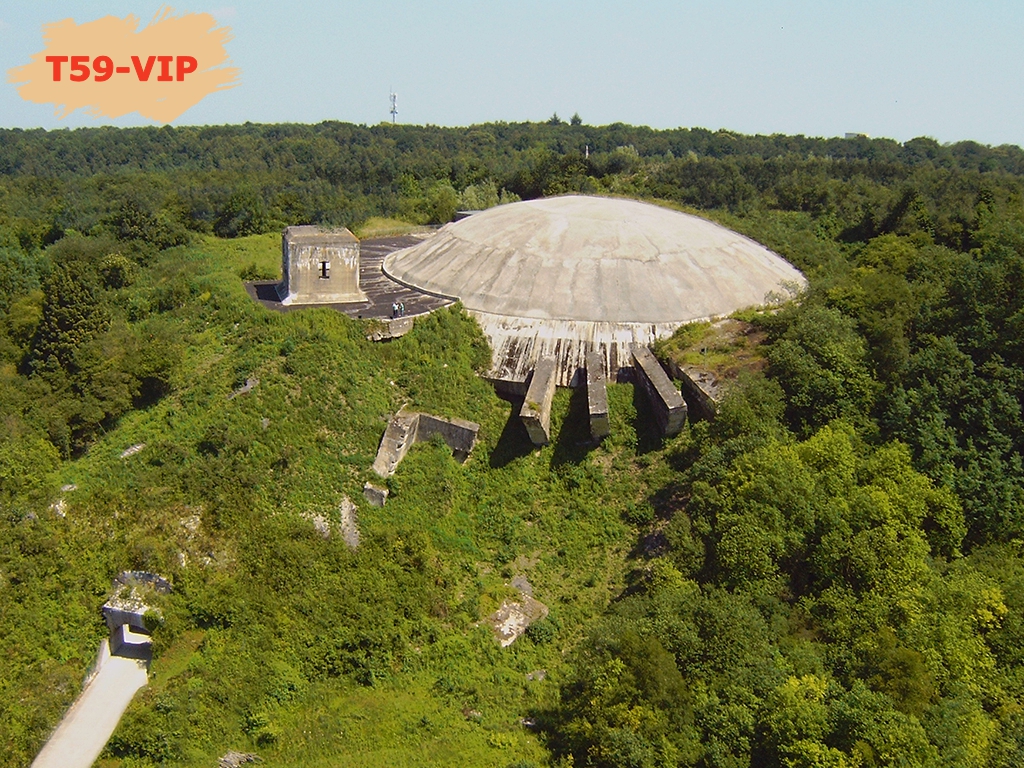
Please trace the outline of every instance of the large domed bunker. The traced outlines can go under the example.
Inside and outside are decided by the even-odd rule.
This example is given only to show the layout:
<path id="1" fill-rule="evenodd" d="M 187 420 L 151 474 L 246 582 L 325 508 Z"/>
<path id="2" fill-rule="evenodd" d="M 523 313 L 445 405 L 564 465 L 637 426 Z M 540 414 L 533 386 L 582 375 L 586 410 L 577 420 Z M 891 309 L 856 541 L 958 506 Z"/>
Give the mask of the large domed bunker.
<path id="1" fill-rule="evenodd" d="M 748 238 L 704 219 L 650 204 L 627 200 L 581 196 L 566 196 L 521 202 L 492 208 L 446 226 L 420 244 L 388 255 L 382 268 L 392 279 L 427 292 L 459 300 L 478 319 L 495 352 L 490 378 L 513 384 L 525 382 L 540 356 L 554 356 L 558 366 L 558 384 L 570 385 L 583 365 L 587 351 L 599 352 L 611 377 L 631 365 L 630 350 L 634 345 L 647 345 L 686 323 L 730 314 L 738 309 L 768 303 L 777 295 L 806 282 L 798 270 L 777 255 Z"/>

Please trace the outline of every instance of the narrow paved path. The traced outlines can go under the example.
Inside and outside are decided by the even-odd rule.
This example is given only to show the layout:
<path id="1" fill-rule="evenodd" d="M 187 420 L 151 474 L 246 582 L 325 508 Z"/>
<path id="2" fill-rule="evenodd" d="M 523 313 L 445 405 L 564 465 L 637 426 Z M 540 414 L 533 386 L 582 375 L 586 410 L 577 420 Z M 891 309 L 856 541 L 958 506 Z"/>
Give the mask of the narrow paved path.
<path id="1" fill-rule="evenodd" d="M 32 764 L 30 768 L 90 768 L 104 747 L 136 692 L 147 684 L 146 660 L 109 655 L 69 710 Z"/>

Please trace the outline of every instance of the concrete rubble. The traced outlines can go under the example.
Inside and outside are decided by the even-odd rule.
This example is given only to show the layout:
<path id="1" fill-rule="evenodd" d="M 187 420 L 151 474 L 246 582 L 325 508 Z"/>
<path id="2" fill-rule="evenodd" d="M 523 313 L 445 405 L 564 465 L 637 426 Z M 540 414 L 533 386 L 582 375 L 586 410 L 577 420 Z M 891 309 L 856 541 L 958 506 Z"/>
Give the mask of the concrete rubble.
<path id="1" fill-rule="evenodd" d="M 384 507 L 389 493 L 388 489 L 376 486 L 366 481 L 363 488 L 364 497 L 372 506 L 379 507 Z"/>
<path id="2" fill-rule="evenodd" d="M 502 647 L 508 647 L 524 634 L 531 624 L 548 616 L 548 607 L 533 597 L 533 588 L 525 575 L 519 574 L 512 579 L 511 585 L 521 593 L 518 599 L 507 599 L 487 620 L 492 627 L 498 640 Z"/>
<path id="3" fill-rule="evenodd" d="M 120 455 L 120 459 L 125 459 L 137 454 L 147 447 L 147 443 L 137 443 L 124 450 Z"/>
<path id="4" fill-rule="evenodd" d="M 410 317 L 400 317 L 402 318 L 385 319 L 379 320 L 374 323 L 366 337 L 368 340 L 376 342 L 399 338 L 405 335 L 412 329 L 414 322 L 414 318 Z"/>
<path id="5" fill-rule="evenodd" d="M 357 511 L 355 504 L 347 497 L 344 497 L 339 505 L 340 523 L 340 527 L 342 538 L 349 547 L 353 550 L 357 548 L 360 542 L 360 535 L 358 526 Z"/>
<path id="6" fill-rule="evenodd" d="M 533 597 L 523 595 L 518 600 L 506 600 L 496 612 L 490 616 L 488 621 L 494 627 L 495 633 L 502 647 L 508 647 L 524 634 L 529 626 L 536 621 L 545 618 L 548 614 L 548 607 Z"/>
<path id="7" fill-rule="evenodd" d="M 328 539 L 331 534 L 331 528 L 330 521 L 325 515 L 318 513 L 305 513 L 303 516 L 311 522 L 316 532 L 324 539 Z"/>
<path id="8" fill-rule="evenodd" d="M 440 436 L 453 452 L 453 456 L 460 462 L 464 461 L 475 446 L 480 426 L 474 422 L 458 419 L 447 419 L 426 413 L 406 411 L 402 410 L 390 420 L 381 441 L 372 468 L 377 475 L 384 478 L 392 476 L 412 444 L 429 441 L 436 435 Z"/>
<path id="9" fill-rule="evenodd" d="M 245 753 L 234 751 L 229 751 L 218 760 L 218 768 L 241 768 L 242 765 L 260 763 L 264 761 L 257 755 L 252 753 Z"/>
<path id="10" fill-rule="evenodd" d="M 249 377 L 242 386 L 235 390 L 227 396 L 227 400 L 231 400 L 238 396 L 248 393 L 260 383 L 259 379 L 255 377 Z"/>

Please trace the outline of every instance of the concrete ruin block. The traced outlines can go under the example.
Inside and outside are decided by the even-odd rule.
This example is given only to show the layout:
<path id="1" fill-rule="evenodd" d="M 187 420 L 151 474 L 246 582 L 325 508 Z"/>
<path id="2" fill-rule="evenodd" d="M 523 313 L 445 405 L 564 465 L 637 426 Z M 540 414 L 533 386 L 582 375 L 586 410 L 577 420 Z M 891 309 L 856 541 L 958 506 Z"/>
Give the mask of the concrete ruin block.
<path id="1" fill-rule="evenodd" d="M 171 585 L 166 579 L 155 574 L 139 571 L 124 571 L 115 579 L 113 594 L 101 608 L 113 642 L 115 634 L 124 626 L 148 635 L 151 630 L 151 620 L 147 622 L 146 614 L 154 614 L 159 617 L 159 612 L 149 601 L 152 595 L 170 593 Z"/>
<path id="2" fill-rule="evenodd" d="M 397 318 L 377 320 L 372 324 L 372 329 L 366 336 L 367 340 L 378 342 L 402 337 L 412 330 L 414 323 L 414 317 L 401 317 Z"/>
<path id="3" fill-rule="evenodd" d="M 420 412 L 416 432 L 416 442 L 424 442 L 429 440 L 435 435 L 440 435 L 444 441 L 452 451 L 455 459 L 461 463 L 465 461 L 475 445 L 479 431 L 480 425 L 466 420 L 458 419 L 448 419 Z"/>
<path id="4" fill-rule="evenodd" d="M 340 527 L 342 537 L 348 547 L 352 549 L 357 549 L 360 541 L 360 534 L 358 526 L 357 509 L 354 503 L 345 495 L 339 505 Z"/>
<path id="5" fill-rule="evenodd" d="M 537 362 L 520 413 L 520 417 L 529 434 L 531 440 L 535 445 L 542 446 L 550 443 L 550 414 L 557 378 L 557 369 L 556 360 L 552 357 L 542 357 Z"/>
<path id="6" fill-rule="evenodd" d="M 491 625 L 499 642 L 502 647 L 508 647 L 524 634 L 530 625 L 548 616 L 549 610 L 547 606 L 531 596 L 524 595 L 516 600 L 505 600 L 496 612 L 487 618 Z"/>
<path id="7" fill-rule="evenodd" d="M 282 236 L 282 281 L 276 288 L 282 304 L 322 304 L 361 302 L 369 300 L 359 286 L 360 248 L 358 239 L 347 229 L 327 229 L 315 226 L 295 226 L 286 228 Z"/>
<path id="8" fill-rule="evenodd" d="M 400 411 L 390 422 L 383 436 L 372 468 L 377 475 L 385 478 L 393 475 L 399 463 L 413 444 L 427 441 L 439 434 L 451 450 L 457 461 L 464 462 L 475 445 L 480 426 L 476 423 L 460 419 L 449 419 L 424 413 Z"/>
<path id="9" fill-rule="evenodd" d="M 595 351 L 587 352 L 586 361 L 586 379 L 589 419 L 591 437 L 595 441 L 599 441 L 610 434 L 610 428 L 607 399 L 606 379 L 604 373 L 604 365 L 601 355 Z"/>
<path id="10" fill-rule="evenodd" d="M 239 768 L 243 765 L 249 764 L 262 763 L 263 761 L 258 755 L 251 753 L 245 753 L 234 751 L 229 751 L 218 760 L 218 768 Z"/>
<path id="11" fill-rule="evenodd" d="M 391 419 L 385 431 L 372 467 L 373 471 L 379 476 L 385 478 L 393 475 L 398 465 L 416 439 L 419 417 L 418 413 L 399 412 L 395 417 Z"/>
<path id="12" fill-rule="evenodd" d="M 636 346 L 632 352 L 635 363 L 636 382 L 647 395 L 660 430 L 663 436 L 673 436 L 680 432 L 685 422 L 687 414 L 687 406 L 681 395 L 649 348 L 644 346 Z"/>
<path id="13" fill-rule="evenodd" d="M 364 484 L 363 492 L 364 496 L 371 505 L 377 507 L 384 507 L 389 493 L 386 488 L 380 488 L 368 482 Z"/>
<path id="14" fill-rule="evenodd" d="M 712 420 L 717 412 L 717 400 L 714 393 L 719 392 L 719 384 L 715 376 L 711 372 L 693 368 L 684 369 L 674 365 L 673 374 L 681 383 L 683 395 L 692 413 L 692 418 L 697 418 L 705 420 Z"/>

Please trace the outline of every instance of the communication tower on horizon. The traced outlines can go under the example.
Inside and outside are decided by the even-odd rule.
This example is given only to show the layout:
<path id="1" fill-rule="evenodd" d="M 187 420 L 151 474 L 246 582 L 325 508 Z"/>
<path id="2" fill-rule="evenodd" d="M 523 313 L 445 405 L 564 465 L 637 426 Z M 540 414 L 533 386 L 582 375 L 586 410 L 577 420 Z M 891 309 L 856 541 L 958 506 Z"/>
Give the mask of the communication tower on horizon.
<path id="1" fill-rule="evenodd" d="M 393 90 L 390 94 L 390 98 L 391 106 L 390 112 L 392 119 L 393 125 L 396 121 L 396 118 L 398 113 L 397 104 L 397 95 Z"/>

